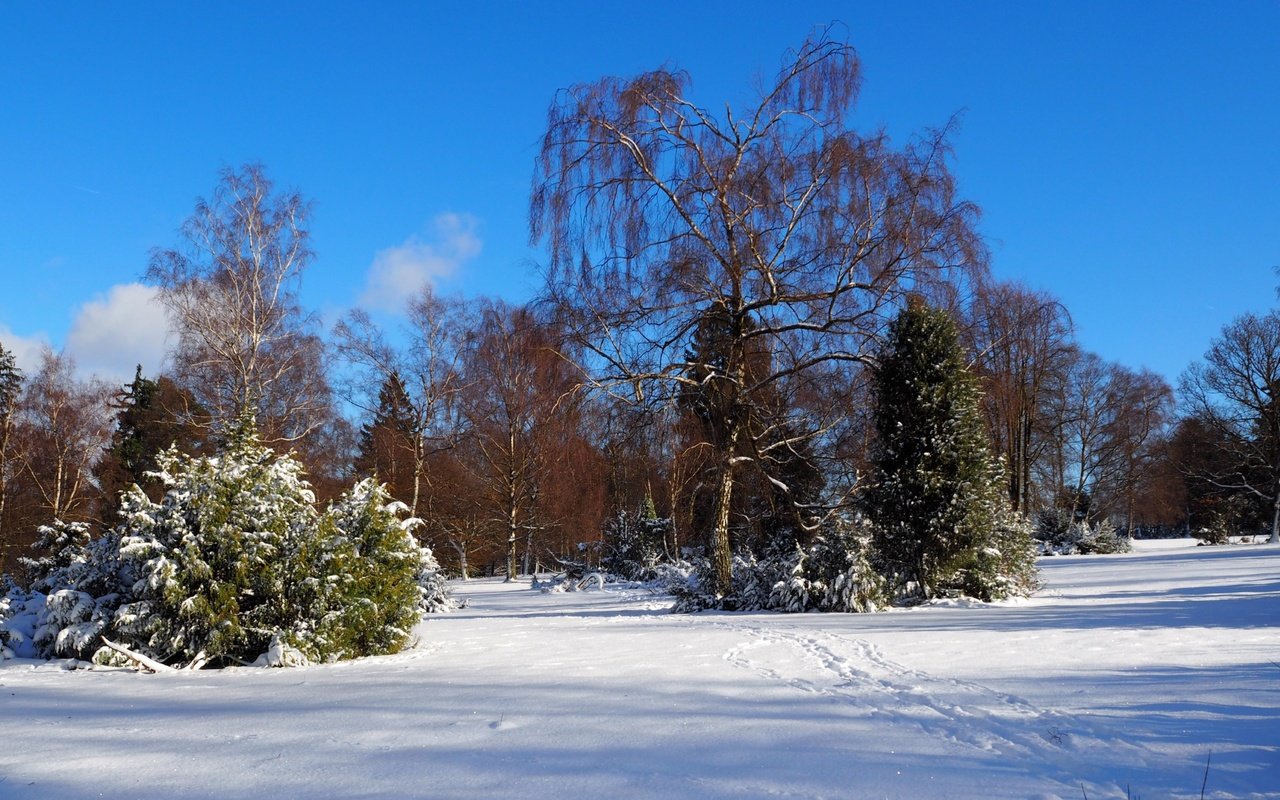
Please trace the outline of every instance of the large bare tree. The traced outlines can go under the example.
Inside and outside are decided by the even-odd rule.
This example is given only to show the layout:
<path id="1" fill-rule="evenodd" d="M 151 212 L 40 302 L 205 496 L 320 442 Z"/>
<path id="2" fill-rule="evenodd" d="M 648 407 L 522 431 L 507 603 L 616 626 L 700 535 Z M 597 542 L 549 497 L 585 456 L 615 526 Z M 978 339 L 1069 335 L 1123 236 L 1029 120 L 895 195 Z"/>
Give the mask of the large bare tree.
<path id="1" fill-rule="evenodd" d="M 945 131 L 932 132 L 896 148 L 883 132 L 858 133 L 847 124 L 862 78 L 855 49 L 823 30 L 785 56 L 781 69 L 748 107 L 714 112 L 689 98 L 690 76 L 666 68 L 627 79 L 607 78 L 566 89 L 553 101 L 540 153 L 531 205 L 531 236 L 549 248 L 547 294 L 584 357 L 583 370 L 595 387 L 641 402 L 671 401 L 684 390 L 712 389 L 726 412 L 715 441 L 716 496 L 712 538 L 715 593 L 726 595 L 731 578 L 729 519 L 734 490 L 745 470 L 767 470 L 769 449 L 792 448 L 802 436 L 820 442 L 839 426 L 840 408 L 762 416 L 749 413 L 755 397 L 803 396 L 805 383 L 821 382 L 850 364 L 867 361 L 888 319 L 909 291 L 927 291 L 953 268 L 973 268 L 984 260 L 973 225 L 977 209 L 957 197 Z M 713 360 L 691 364 L 689 342 L 706 314 L 716 314 L 726 337 Z M 764 370 L 748 366 L 760 353 L 768 356 Z"/>
<path id="2" fill-rule="evenodd" d="M 194 212 L 182 226 L 177 248 L 153 250 L 146 277 L 160 289 L 160 298 L 171 314 L 180 337 L 173 358 L 174 373 L 222 425 L 245 415 L 255 416 L 267 441 L 295 442 L 322 425 L 331 409 L 329 388 L 324 370 L 322 342 L 315 333 L 315 320 L 303 311 L 298 294 L 303 273 L 313 258 L 307 226 L 311 208 L 298 192 L 277 192 L 260 164 L 249 164 L 238 169 L 223 169 L 211 199 L 198 199 Z"/>

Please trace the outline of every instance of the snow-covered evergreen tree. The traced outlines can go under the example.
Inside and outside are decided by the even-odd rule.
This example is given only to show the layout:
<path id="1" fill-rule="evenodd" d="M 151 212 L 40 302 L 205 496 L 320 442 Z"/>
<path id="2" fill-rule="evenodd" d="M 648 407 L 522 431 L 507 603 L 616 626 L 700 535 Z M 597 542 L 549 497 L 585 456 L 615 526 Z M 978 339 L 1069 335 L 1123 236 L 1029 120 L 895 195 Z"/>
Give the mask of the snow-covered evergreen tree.
<path id="1" fill-rule="evenodd" d="M 400 518 L 408 507 L 392 499 L 383 483 L 366 478 L 340 497 L 319 521 L 316 535 L 303 542 L 298 551 L 298 576 L 303 576 L 296 593 L 300 613 L 298 625 L 287 639 L 311 660 L 326 660 L 397 652 L 405 646 L 423 610 L 448 608 L 447 593 L 441 594 L 441 577 L 430 551 L 421 547 L 410 532 L 418 520 Z"/>
<path id="2" fill-rule="evenodd" d="M 1077 520 L 1069 509 L 1056 508 L 1042 509 L 1037 518 L 1037 523 L 1032 534 L 1038 553 L 1043 555 L 1108 554 L 1129 552 L 1132 548 L 1129 538 L 1118 531 L 1115 526 L 1105 519 L 1091 526 L 1087 520 Z"/>
<path id="3" fill-rule="evenodd" d="M 146 657 L 168 664 L 192 665 L 250 663 L 285 665 L 394 652 L 405 646 L 421 613 L 454 607 L 438 564 L 410 533 L 417 520 L 403 520 L 404 505 L 393 501 L 382 484 L 364 480 L 319 515 L 297 459 L 277 454 L 261 444 L 250 421 L 235 429 L 226 448 L 214 457 L 191 457 L 171 449 L 158 457 L 158 477 L 167 491 L 158 503 L 135 485 L 122 494 L 118 528 L 89 542 L 84 526 L 55 524 L 42 532 L 42 557 L 27 560 L 39 592 L 10 587 L 0 605 L 0 642 L 6 656 L 90 658 L 113 663 L 119 658 L 101 643 L 105 635 Z"/>
<path id="4" fill-rule="evenodd" d="M 35 556 L 21 556 L 19 561 L 25 569 L 29 586 L 32 590 L 47 592 L 52 585 L 57 586 L 57 576 L 74 562 L 83 559 L 84 548 L 90 540 L 90 532 L 87 523 L 55 520 L 50 524 L 38 527 L 38 538 L 32 545 Z"/>
<path id="5" fill-rule="evenodd" d="M 658 517 L 652 499 L 647 497 L 644 505 L 638 513 L 620 510 L 607 522 L 603 534 L 605 552 L 602 561 L 603 568 L 611 574 L 628 581 L 649 581 L 655 578 L 665 553 L 665 540 L 671 530 L 671 519 Z"/>
<path id="6" fill-rule="evenodd" d="M 44 594 L 27 591 L 18 586 L 6 575 L 0 575 L 0 620 L 0 660 L 15 658 L 39 658 L 34 642 L 34 636 L 39 624 L 39 618 L 44 611 Z"/>
<path id="7" fill-rule="evenodd" d="M 117 629 L 142 633 L 134 639 L 145 652 L 163 661 L 227 663 L 249 662 L 266 652 L 291 652 L 282 661 L 329 660 L 396 651 L 404 646 L 423 608 L 446 609 L 449 603 L 433 558 L 418 545 L 400 517 L 403 506 L 392 501 L 382 484 L 363 480 L 321 516 L 297 460 L 262 446 L 249 423 L 236 431 L 229 446 L 216 457 L 191 458 L 171 452 L 161 456 L 162 476 L 169 489 L 158 505 L 137 491 L 128 496 L 121 554 L 141 565 L 136 602 L 120 608 Z"/>
<path id="8" fill-rule="evenodd" d="M 139 617 L 146 652 L 163 661 L 231 663 L 251 660 L 268 649 L 275 634 L 290 629 L 299 612 L 289 594 L 290 570 L 305 539 L 317 526 L 314 498 L 296 458 L 278 455 L 260 443 L 251 423 L 242 423 L 223 452 L 213 457 L 191 458 L 172 450 L 160 456 L 161 477 L 168 489 L 160 503 L 152 503 L 140 492 L 131 493 L 122 504 L 126 532 L 121 539 L 121 555 L 139 565 L 138 602 L 122 612 Z"/>
<path id="9" fill-rule="evenodd" d="M 996 540 L 1007 513 L 998 464 L 992 459 L 978 406 L 979 392 L 974 376 L 967 369 L 954 322 L 942 311 L 932 309 L 915 297 L 891 325 L 887 345 L 873 373 L 876 387 L 875 424 L 877 436 L 869 487 L 863 494 L 863 509 L 873 525 L 873 539 L 882 570 L 895 594 L 924 599 L 961 592 L 987 599 L 1003 593 L 1005 585 L 995 567 L 1004 556 Z"/>

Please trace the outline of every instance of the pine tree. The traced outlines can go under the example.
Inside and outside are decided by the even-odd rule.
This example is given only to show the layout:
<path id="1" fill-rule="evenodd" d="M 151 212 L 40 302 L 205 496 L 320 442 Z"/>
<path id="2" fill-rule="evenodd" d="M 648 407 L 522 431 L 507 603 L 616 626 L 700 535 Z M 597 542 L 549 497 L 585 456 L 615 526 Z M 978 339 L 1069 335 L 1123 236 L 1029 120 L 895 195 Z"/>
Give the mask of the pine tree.
<path id="1" fill-rule="evenodd" d="M 301 608 L 300 619 L 308 620 L 291 634 L 291 643 L 312 660 L 345 658 L 397 652 L 405 646 L 423 610 L 435 610 L 430 581 L 439 570 L 430 551 L 419 546 L 409 529 L 419 521 L 400 519 L 407 506 L 392 500 L 383 485 L 366 478 L 340 497 L 321 518 L 316 535 L 309 537 L 298 551 L 299 575 L 306 574 L 294 593 Z"/>
<path id="2" fill-rule="evenodd" d="M 140 364 L 136 369 L 134 380 L 124 386 L 114 399 L 113 406 L 116 410 L 116 425 L 111 442 L 94 470 L 105 502 L 101 503 L 104 527 L 112 527 L 119 522 L 119 497 L 128 486 L 138 485 L 154 500 L 158 500 L 164 488 L 159 479 L 152 474 L 158 469 L 158 455 L 171 446 L 188 455 L 200 452 L 205 441 L 207 428 L 199 424 L 206 415 L 190 394 L 165 376 L 155 380 L 143 377 Z"/>
<path id="3" fill-rule="evenodd" d="M 996 536 L 1008 516 L 1002 496 L 1000 470 L 989 454 L 987 436 L 977 407 L 980 397 L 975 377 L 967 369 L 954 322 L 944 312 L 930 308 L 915 297 L 891 325 L 887 346 L 873 372 L 876 390 L 875 423 L 878 439 L 873 455 L 871 484 L 863 495 L 863 510 L 872 522 L 874 544 L 891 587 L 900 593 L 927 599 L 961 592 L 986 598 L 1006 593 Z"/>
<path id="4" fill-rule="evenodd" d="M 262 445 L 250 420 L 242 420 L 224 450 L 214 457 L 189 458 L 170 450 L 160 456 L 160 469 L 168 491 L 158 505 L 134 488 L 126 492 L 122 504 L 125 531 L 119 548 L 123 559 L 136 563 L 143 587 L 136 608 L 124 610 L 125 615 L 138 614 L 142 649 L 163 661 L 231 663 L 250 660 L 267 650 L 276 635 L 291 630 L 299 615 L 291 591 L 298 547 L 317 527 L 314 496 L 303 476 L 302 464 L 290 456 L 281 456 Z"/>
<path id="5" fill-rule="evenodd" d="M 413 405 L 400 374 L 393 371 L 380 387 L 378 405 L 371 420 L 360 428 L 359 447 L 354 467 L 357 474 L 375 478 L 388 486 L 394 498 L 411 505 L 414 498 L 413 479 L 415 472 L 414 460 L 418 452 L 419 429 Z"/>
<path id="6" fill-rule="evenodd" d="M 19 561 L 25 569 L 28 582 L 33 590 L 46 592 L 58 588 L 57 575 L 68 568 L 81 554 L 91 539 L 88 525 L 83 522 L 65 522 L 55 519 L 51 524 L 38 527 L 38 538 L 31 546 L 34 556 L 20 556 Z"/>

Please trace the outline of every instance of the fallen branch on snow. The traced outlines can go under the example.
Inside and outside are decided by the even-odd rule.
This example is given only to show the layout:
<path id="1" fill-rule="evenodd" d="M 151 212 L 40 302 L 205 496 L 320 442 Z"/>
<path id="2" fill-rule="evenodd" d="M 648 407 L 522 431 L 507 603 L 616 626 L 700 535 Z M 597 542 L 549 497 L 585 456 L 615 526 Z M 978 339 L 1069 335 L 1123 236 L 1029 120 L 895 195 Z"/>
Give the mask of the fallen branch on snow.
<path id="1" fill-rule="evenodd" d="M 173 672 L 173 668 L 131 650 L 102 636 L 104 645 L 134 662 L 141 668 L 153 672 Z"/>

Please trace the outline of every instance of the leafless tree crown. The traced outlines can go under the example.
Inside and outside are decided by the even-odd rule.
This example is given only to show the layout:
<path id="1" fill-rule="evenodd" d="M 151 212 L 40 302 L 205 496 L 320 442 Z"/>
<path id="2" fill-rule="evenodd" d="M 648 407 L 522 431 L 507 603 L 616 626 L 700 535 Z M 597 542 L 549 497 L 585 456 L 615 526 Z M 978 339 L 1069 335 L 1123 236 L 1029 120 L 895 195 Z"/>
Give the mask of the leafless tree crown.
<path id="1" fill-rule="evenodd" d="M 146 277 L 160 288 L 160 296 L 177 325 L 179 341 L 173 357 L 175 371 L 222 422 L 250 413 L 258 417 L 270 438 L 294 441 L 314 429 L 328 400 L 328 388 L 321 367 L 321 341 L 313 334 L 314 321 L 302 311 L 297 295 L 303 273 L 313 256 L 307 229 L 310 206 L 297 192 L 276 193 L 262 166 L 253 163 L 238 170 L 224 169 L 211 199 L 200 199 L 191 217 L 181 227 L 179 248 L 153 250 Z"/>

